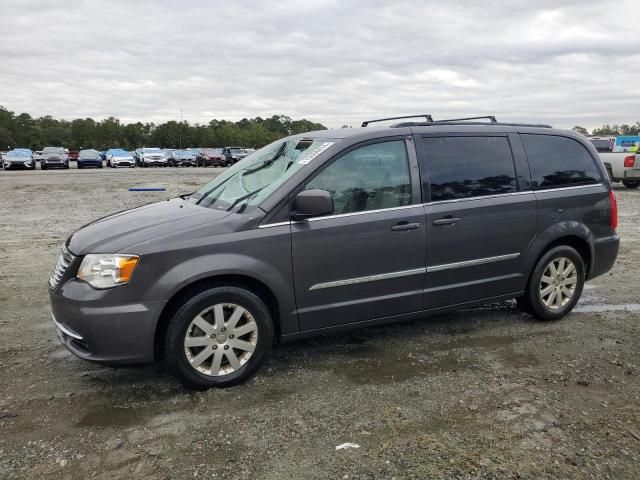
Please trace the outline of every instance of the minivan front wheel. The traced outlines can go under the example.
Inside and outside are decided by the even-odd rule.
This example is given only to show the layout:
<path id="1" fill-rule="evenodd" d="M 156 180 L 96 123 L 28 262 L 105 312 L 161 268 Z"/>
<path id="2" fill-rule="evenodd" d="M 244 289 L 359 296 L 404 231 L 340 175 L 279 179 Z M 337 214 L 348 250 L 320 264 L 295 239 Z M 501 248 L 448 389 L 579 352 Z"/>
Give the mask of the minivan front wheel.
<path id="1" fill-rule="evenodd" d="M 239 287 L 214 287 L 198 293 L 189 298 L 178 310 L 170 321 L 165 339 L 166 360 L 170 369 L 187 387 L 198 389 L 204 389 L 212 387 L 226 387 L 242 382 L 251 376 L 258 368 L 266 351 L 270 349 L 273 339 L 273 328 L 269 311 L 261 299 L 251 292 Z"/>
<path id="2" fill-rule="evenodd" d="M 585 280 L 585 267 L 583 259 L 575 249 L 569 246 L 557 246 L 544 254 L 537 264 L 531 276 L 527 290 L 520 302 L 524 310 L 542 320 L 556 320 L 562 318 L 572 310 L 581 296 Z"/>

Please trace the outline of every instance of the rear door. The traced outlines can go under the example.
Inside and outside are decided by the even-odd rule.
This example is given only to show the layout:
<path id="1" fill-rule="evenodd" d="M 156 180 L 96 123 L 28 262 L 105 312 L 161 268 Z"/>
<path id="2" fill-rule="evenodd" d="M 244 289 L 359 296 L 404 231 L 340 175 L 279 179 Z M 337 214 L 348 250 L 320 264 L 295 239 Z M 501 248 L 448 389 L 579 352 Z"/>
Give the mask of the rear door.
<path id="1" fill-rule="evenodd" d="M 426 241 L 425 212 L 421 200 L 418 172 L 413 142 L 402 137 L 358 145 L 330 162 L 305 184 L 304 189 L 320 189 L 329 191 L 334 201 L 334 214 L 292 223 L 292 260 L 296 300 L 301 330 L 312 330 L 417 311 L 422 308 L 422 293 L 425 271 L 425 245 Z"/>
<path id="2" fill-rule="evenodd" d="M 426 309 L 459 304 L 523 291 L 527 276 L 522 272 L 521 257 L 535 236 L 537 225 L 537 212 L 536 199 L 531 189 L 530 175 L 518 135 L 505 133 L 501 134 L 491 132 L 483 134 L 423 135 L 418 139 L 420 167 L 425 198 L 429 199 L 426 205 L 427 223 L 427 269 L 424 300 Z"/>

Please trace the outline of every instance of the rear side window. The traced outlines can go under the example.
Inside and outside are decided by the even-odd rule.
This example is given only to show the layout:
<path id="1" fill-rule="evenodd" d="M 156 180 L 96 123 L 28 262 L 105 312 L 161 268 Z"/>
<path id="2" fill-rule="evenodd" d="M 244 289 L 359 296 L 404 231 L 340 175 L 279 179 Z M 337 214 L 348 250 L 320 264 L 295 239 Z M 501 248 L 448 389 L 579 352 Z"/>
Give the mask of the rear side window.
<path id="1" fill-rule="evenodd" d="M 592 157 L 584 146 L 571 138 L 549 135 L 520 134 L 525 148 L 531 171 L 534 190 L 548 189 L 597 183 L 601 182 L 601 176 Z"/>
<path id="2" fill-rule="evenodd" d="M 425 197 L 429 187 L 431 201 L 439 201 L 516 192 L 515 170 L 510 146 L 506 137 L 466 137 L 433 137 L 423 138 L 423 152 L 420 161 Z"/>

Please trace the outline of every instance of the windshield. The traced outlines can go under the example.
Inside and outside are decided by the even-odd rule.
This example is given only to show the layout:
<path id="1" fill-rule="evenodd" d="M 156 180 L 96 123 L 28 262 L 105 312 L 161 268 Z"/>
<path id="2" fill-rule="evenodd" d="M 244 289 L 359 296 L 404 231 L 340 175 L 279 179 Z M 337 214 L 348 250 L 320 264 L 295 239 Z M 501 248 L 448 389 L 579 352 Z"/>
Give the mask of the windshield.
<path id="1" fill-rule="evenodd" d="M 81 150 L 79 154 L 79 158 L 95 158 L 98 156 L 98 152 L 95 150 Z"/>
<path id="2" fill-rule="evenodd" d="M 63 148 L 59 147 L 47 147 L 43 149 L 43 154 L 52 154 L 61 155 L 65 153 Z"/>
<path id="3" fill-rule="evenodd" d="M 142 152 L 147 153 L 163 153 L 161 149 L 159 148 L 146 148 L 142 150 L 144 151 Z"/>
<path id="4" fill-rule="evenodd" d="M 19 151 L 13 150 L 15 151 L 11 151 L 6 154 L 6 157 L 11 158 L 27 157 L 29 155 L 25 152 L 23 151 Z"/>
<path id="5" fill-rule="evenodd" d="M 240 148 L 230 148 L 230 151 L 233 153 L 244 153 L 244 149 Z"/>
<path id="6" fill-rule="evenodd" d="M 310 162 L 318 155 L 331 146 L 335 142 L 316 139 L 303 139 L 298 137 L 279 140 L 246 157 L 190 196 L 189 200 L 196 204 L 211 208 L 230 211 L 235 209 L 236 213 L 242 213 L 250 206 L 255 206 L 274 191 L 287 179 Z"/>

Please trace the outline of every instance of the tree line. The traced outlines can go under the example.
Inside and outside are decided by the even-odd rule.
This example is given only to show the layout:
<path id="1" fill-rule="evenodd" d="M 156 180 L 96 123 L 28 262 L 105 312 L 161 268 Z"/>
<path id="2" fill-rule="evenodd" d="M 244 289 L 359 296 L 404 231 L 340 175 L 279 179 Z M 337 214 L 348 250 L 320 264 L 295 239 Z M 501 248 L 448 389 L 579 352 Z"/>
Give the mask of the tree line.
<path id="1" fill-rule="evenodd" d="M 612 125 L 606 124 L 601 127 L 593 129 L 590 133 L 585 127 L 577 126 L 573 127 L 573 130 L 588 136 L 629 136 L 640 135 L 640 121 L 638 121 L 633 124 L 614 124 Z"/>
<path id="2" fill-rule="evenodd" d="M 312 122 L 306 119 L 294 120 L 284 115 L 274 115 L 269 118 L 244 118 L 237 122 L 214 119 L 205 124 L 171 121 L 159 124 L 151 122 L 123 123 L 113 116 L 99 121 L 89 118 L 70 120 L 59 120 L 49 116 L 34 118 L 27 113 L 16 114 L 0 105 L 0 150 L 15 148 L 29 148 L 39 150 L 46 146 L 62 146 L 74 150 L 89 148 L 104 150 L 111 148 L 120 148 L 131 150 L 142 146 L 168 148 L 240 146 L 258 148 L 282 137 L 314 130 L 327 129 L 321 124 Z"/>

